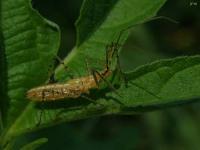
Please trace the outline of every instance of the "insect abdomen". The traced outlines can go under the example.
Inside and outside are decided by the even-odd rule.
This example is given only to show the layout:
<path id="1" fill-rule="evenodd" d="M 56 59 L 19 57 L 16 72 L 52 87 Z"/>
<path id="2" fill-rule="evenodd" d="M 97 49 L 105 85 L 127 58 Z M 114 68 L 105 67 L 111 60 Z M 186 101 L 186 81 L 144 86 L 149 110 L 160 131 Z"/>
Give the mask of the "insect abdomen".
<path id="1" fill-rule="evenodd" d="M 32 100 L 39 101 L 48 101 L 60 99 L 67 98 L 76 98 L 80 96 L 80 90 L 75 88 L 71 88 L 66 84 L 51 84 L 53 85 L 48 85 L 35 88 L 32 89 L 27 92 L 27 98 Z"/>

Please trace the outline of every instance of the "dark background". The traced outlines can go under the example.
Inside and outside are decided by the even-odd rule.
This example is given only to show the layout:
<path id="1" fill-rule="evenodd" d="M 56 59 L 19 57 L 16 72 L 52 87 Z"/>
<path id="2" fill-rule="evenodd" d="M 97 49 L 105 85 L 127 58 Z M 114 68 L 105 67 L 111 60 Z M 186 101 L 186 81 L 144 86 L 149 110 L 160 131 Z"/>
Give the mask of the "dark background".
<path id="1" fill-rule="evenodd" d="M 38 149 L 43 150 L 64 150 L 68 149 L 73 150 L 123 150 L 132 150 L 136 149 L 143 150 L 200 150 L 200 102 L 183 106 L 136 115 L 128 116 L 110 116 L 95 118 L 91 118 L 87 120 L 83 120 L 70 123 L 65 123 L 23 136 L 18 139 L 17 144 L 19 146 L 38 138 L 43 137 L 49 138 L 49 142 Z M 172 1 L 174 0 L 169 0 L 159 12 L 157 16 L 166 16 L 174 19 L 180 23 L 176 24 L 163 20 L 156 20 L 136 27 L 132 29 L 132 33 L 124 46 L 120 56 L 123 68 L 125 71 L 136 68 L 138 66 L 163 58 L 170 58 L 183 55 L 192 55 L 200 53 L 200 1 L 182 0 Z M 75 44 L 76 37 L 74 24 L 78 16 L 82 0 L 56 0 L 33 0 L 33 5 L 43 16 L 56 23 L 60 26 L 61 30 L 62 38 L 59 54 L 60 57 L 65 57 Z M 197 2 L 197 6 L 194 6 L 192 2 Z"/>

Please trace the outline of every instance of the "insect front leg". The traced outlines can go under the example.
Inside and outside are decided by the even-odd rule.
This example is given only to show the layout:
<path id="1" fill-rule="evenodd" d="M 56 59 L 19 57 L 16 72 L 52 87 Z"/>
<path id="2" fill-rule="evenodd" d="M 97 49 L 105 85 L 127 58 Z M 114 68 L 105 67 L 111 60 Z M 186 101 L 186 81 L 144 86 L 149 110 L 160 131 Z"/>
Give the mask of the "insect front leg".
<path id="1" fill-rule="evenodd" d="M 99 89 L 99 82 L 97 78 L 97 76 L 94 69 L 89 68 L 89 65 L 87 59 L 85 61 L 88 73 L 88 77 L 91 73 L 97 86 Z"/>
<path id="2" fill-rule="evenodd" d="M 117 51 L 116 55 L 117 59 L 117 68 L 119 72 L 120 76 L 124 82 L 126 87 L 128 87 L 128 81 L 126 77 L 124 72 L 122 70 L 119 57 L 119 53 Z"/>
<path id="3" fill-rule="evenodd" d="M 117 92 L 117 91 L 114 86 L 101 75 L 102 74 L 95 70 L 92 71 L 96 74 L 108 85 L 115 93 L 117 95 L 120 97 L 122 96 Z M 116 99 L 113 100 L 122 105 L 125 105 Z"/>
<path id="4" fill-rule="evenodd" d="M 97 78 L 97 76 L 95 72 L 97 71 L 93 69 L 90 69 L 95 82 L 98 88 L 99 88 L 99 82 Z"/>

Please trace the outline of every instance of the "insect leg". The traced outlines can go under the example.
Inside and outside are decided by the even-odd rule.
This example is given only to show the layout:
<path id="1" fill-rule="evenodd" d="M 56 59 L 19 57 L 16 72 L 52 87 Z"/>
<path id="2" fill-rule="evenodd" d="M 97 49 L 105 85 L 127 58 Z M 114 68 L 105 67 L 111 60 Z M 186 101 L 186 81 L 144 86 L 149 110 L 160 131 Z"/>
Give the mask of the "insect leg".
<path id="1" fill-rule="evenodd" d="M 111 51 L 112 49 L 112 54 L 109 59 L 110 59 L 110 62 L 114 56 L 115 55 L 116 55 L 117 63 L 117 69 L 119 73 L 121 78 L 122 78 L 124 82 L 126 87 L 127 87 L 127 80 L 125 75 L 122 70 L 120 61 L 119 56 L 119 51 L 120 47 L 121 47 L 123 46 L 119 43 L 122 35 L 124 31 L 123 30 L 121 31 L 120 32 L 116 42 L 111 45 L 112 46 L 111 49 L 112 47 Z"/>
<path id="2" fill-rule="evenodd" d="M 60 57 L 56 55 L 54 59 L 55 63 L 54 61 L 53 69 L 51 69 L 49 80 L 48 84 L 49 83 L 56 83 L 57 81 L 55 78 L 55 65 L 58 64 L 58 63 L 63 65 L 65 70 L 67 71 L 68 68 L 67 67 L 64 63 L 64 62 Z"/>
<path id="3" fill-rule="evenodd" d="M 66 66 L 64 62 L 60 57 L 56 55 L 56 59 L 59 63 L 63 65 L 65 70 L 67 71 L 68 67 Z"/>
<path id="4" fill-rule="evenodd" d="M 41 124 L 42 120 L 43 110 L 44 112 L 43 103 L 42 101 L 41 106 L 42 104 L 39 116 L 39 119 L 36 125 L 37 127 Z"/>
<path id="5" fill-rule="evenodd" d="M 40 126 L 41 122 L 42 118 L 41 120 L 43 112 L 41 109 L 40 111 L 39 119 L 36 125 L 36 127 Z"/>
<path id="6" fill-rule="evenodd" d="M 85 64 L 87 69 L 88 75 L 89 76 L 90 75 L 90 71 L 88 61 L 89 60 L 85 59 Z"/>
<path id="7" fill-rule="evenodd" d="M 83 95 L 79 96 L 95 104 L 98 104 L 96 101 L 85 95 Z"/>
<path id="8" fill-rule="evenodd" d="M 48 82 L 48 84 L 51 83 L 56 83 L 57 81 L 55 78 L 55 72 L 53 71 L 50 75 Z"/>
<path id="9" fill-rule="evenodd" d="M 91 72 L 97 86 L 99 89 L 99 81 L 98 80 L 94 69 L 91 69 Z"/>
<path id="10" fill-rule="evenodd" d="M 108 69 L 110 64 L 109 62 L 110 54 L 109 56 L 109 51 L 113 50 L 112 49 L 112 44 L 110 45 L 106 45 L 106 68 Z"/>
<path id="11" fill-rule="evenodd" d="M 83 95 L 79 96 L 93 103 L 94 104 L 104 106 L 104 105 L 99 103 L 93 99 L 85 95 Z"/>
<path id="12" fill-rule="evenodd" d="M 99 89 L 99 85 L 96 74 L 95 73 L 92 68 L 91 70 L 89 67 L 89 65 L 87 59 L 85 59 L 85 61 L 88 73 L 88 77 L 91 73 L 93 77 L 95 81 L 95 82 Z"/>
<path id="13" fill-rule="evenodd" d="M 39 126 L 41 124 L 42 120 L 42 116 L 45 110 L 44 111 L 45 97 L 44 90 L 42 93 L 42 100 L 40 106 L 39 104 L 41 111 L 40 109 L 39 120 L 36 125 L 37 126 Z"/>
<path id="14" fill-rule="evenodd" d="M 55 70 L 55 60 L 53 65 L 51 64 L 49 68 L 49 75 L 48 73 L 49 78 L 48 83 L 53 83 L 57 82 L 55 79 L 54 75 L 55 76 L 54 68 Z"/>
<path id="15" fill-rule="evenodd" d="M 117 91 L 116 90 L 111 83 L 104 78 L 101 74 L 102 73 L 97 72 L 99 71 L 93 70 L 93 74 L 96 74 L 109 86 L 110 86 L 110 87 L 113 91 Z M 95 75 L 95 76 L 96 76 L 97 75 Z"/>
<path id="16" fill-rule="evenodd" d="M 98 74 L 101 79 L 116 93 L 114 94 L 117 94 L 120 98 L 121 96 L 116 90 L 111 83 L 104 78 L 98 71 L 94 70 L 93 71 L 97 74 Z M 115 99 L 114 99 L 116 102 L 122 105 L 125 105 L 119 101 Z"/>
<path id="17" fill-rule="evenodd" d="M 120 75 L 122 78 L 124 82 L 126 87 L 128 86 L 128 81 L 123 71 L 122 70 L 119 57 L 119 53 L 117 52 L 116 51 L 117 63 L 117 67 L 119 71 Z"/>

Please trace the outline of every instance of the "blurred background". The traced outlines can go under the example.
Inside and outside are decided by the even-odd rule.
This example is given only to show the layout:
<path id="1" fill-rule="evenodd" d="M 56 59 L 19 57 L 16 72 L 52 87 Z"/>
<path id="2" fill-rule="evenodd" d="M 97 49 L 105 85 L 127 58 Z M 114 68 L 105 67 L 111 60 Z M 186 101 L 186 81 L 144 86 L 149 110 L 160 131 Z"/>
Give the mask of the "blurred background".
<path id="1" fill-rule="evenodd" d="M 39 150 L 64 150 L 68 149 L 73 150 L 148 150 L 200 150 L 200 102 L 183 106 L 171 108 L 130 116 L 108 116 L 73 122 L 69 123 L 65 123 L 29 134 L 26 135 L 19 138 L 17 142 L 19 147 L 24 144 L 40 137 L 46 137 L 50 140 L 48 143 L 39 148 Z M 165 58 L 170 58 L 183 55 L 192 55 L 200 53 L 200 1 L 193 0 L 168 0 L 164 6 L 159 12 L 157 16 L 167 16 L 179 22 L 179 24 L 175 24 L 164 20 L 157 20 L 138 26 L 133 29 L 129 38 L 123 48 L 120 57 L 124 71 L 132 70 L 138 66 L 157 60 Z M 61 30 L 62 38 L 59 54 L 62 58 L 66 56 L 68 52 L 72 49 L 75 44 L 75 28 L 74 23 L 78 16 L 82 0 L 56 0 L 33 0 L 33 5 L 43 16 L 56 23 L 60 26 Z"/>

